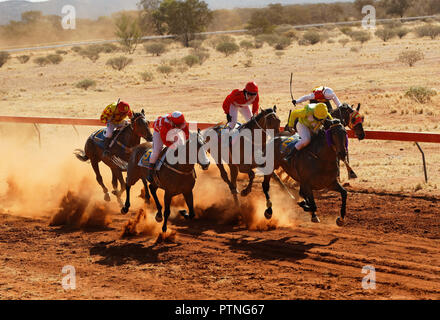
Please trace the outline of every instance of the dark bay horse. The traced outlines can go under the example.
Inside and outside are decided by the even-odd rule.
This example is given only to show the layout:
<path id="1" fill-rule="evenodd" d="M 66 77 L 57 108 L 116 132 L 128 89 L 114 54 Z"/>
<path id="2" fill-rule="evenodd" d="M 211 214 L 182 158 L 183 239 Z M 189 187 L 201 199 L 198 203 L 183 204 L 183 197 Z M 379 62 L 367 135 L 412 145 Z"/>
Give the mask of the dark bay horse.
<path id="1" fill-rule="evenodd" d="M 316 214 L 317 208 L 314 199 L 313 190 L 318 190 L 327 189 L 336 191 L 340 193 L 342 198 L 342 204 L 340 214 L 336 222 L 338 226 L 343 226 L 345 217 L 346 209 L 347 191 L 338 183 L 339 169 L 338 160 L 344 160 L 347 156 L 347 152 L 348 138 L 346 130 L 339 120 L 324 120 L 324 127 L 306 148 L 296 153 L 294 157 L 287 163 L 284 159 L 280 147 L 289 137 L 278 136 L 273 141 L 275 158 L 274 159 L 274 168 L 277 169 L 281 166 L 288 175 L 300 184 L 300 189 L 299 193 L 305 200 L 298 204 L 307 212 L 311 212 L 312 218 L 312 222 L 319 223 L 319 219 Z M 264 176 L 263 187 L 267 202 L 267 208 L 265 212 L 265 217 L 269 220 L 272 216 L 272 205 L 269 194 L 270 182 L 273 173 Z"/>
<path id="2" fill-rule="evenodd" d="M 160 170 L 156 171 L 153 183 L 149 184 L 149 187 L 157 208 L 156 221 L 161 223 L 162 219 L 162 207 L 157 196 L 157 189 L 160 188 L 165 191 L 164 200 L 164 220 L 162 230 L 165 233 L 167 229 L 167 223 L 170 213 L 170 206 L 172 198 L 176 195 L 183 194 L 184 198 L 189 210 L 189 215 L 184 211 L 179 212 L 186 218 L 191 219 L 195 216 L 193 198 L 193 189 L 195 185 L 196 178 L 193 160 L 189 162 L 190 152 L 197 151 L 197 162 L 201 165 L 203 170 L 207 170 L 210 164 L 209 160 L 204 149 L 205 141 L 199 130 L 197 133 L 191 132 L 190 137 L 185 144 L 180 146 L 173 151 L 169 148 L 163 151 L 161 155 L 171 152 L 176 156 L 180 152 L 184 152 L 187 159 L 182 163 L 171 164 L 166 156 Z M 147 169 L 138 165 L 141 158 L 152 148 L 151 144 L 142 144 L 133 149 L 128 165 L 126 188 L 126 200 L 125 204 L 120 213 L 127 214 L 130 207 L 130 189 L 140 178 L 143 182 L 145 187 L 147 186 Z M 196 148 L 190 149 L 191 144 L 196 145 Z"/>
<path id="3" fill-rule="evenodd" d="M 103 161 L 112 170 L 112 176 L 113 194 L 117 197 L 119 202 L 122 203 L 120 196 L 125 190 L 125 183 L 120 166 L 115 163 L 115 160 L 128 162 L 132 148 L 139 145 L 141 137 L 148 141 L 152 141 L 152 134 L 149 127 L 149 123 L 145 118 L 144 109 L 139 113 L 134 113 L 129 124 L 118 131 L 113 132 L 114 139 L 109 150 L 112 156 L 107 157 L 103 155 L 103 150 L 94 139 L 96 132 L 87 139 L 84 150 L 79 149 L 75 150 L 75 154 L 78 159 L 84 162 L 90 161 L 93 169 L 96 175 L 96 180 L 102 188 L 105 195 L 104 197 L 105 201 L 110 201 L 108 190 L 104 184 L 99 168 L 99 162 Z M 117 190 L 119 181 L 121 185 L 121 191 Z"/>
<path id="4" fill-rule="evenodd" d="M 248 174 L 249 179 L 249 183 L 241 192 L 241 196 L 246 196 L 251 192 L 253 181 L 255 177 L 254 169 L 258 166 L 256 163 L 254 155 L 255 145 L 260 142 L 256 142 L 256 131 L 261 129 L 261 145 L 257 147 L 265 153 L 265 148 L 267 133 L 267 129 L 272 129 L 275 135 L 279 134 L 280 120 L 276 114 L 277 108 L 275 105 L 274 108 L 270 109 L 261 110 L 261 112 L 239 128 L 240 132 L 244 132 L 242 131 L 247 128 L 251 135 L 248 140 L 241 137 L 236 143 L 239 143 L 240 157 L 239 161 L 232 161 L 231 154 L 225 155 L 220 154 L 221 149 L 220 147 L 216 150 L 210 149 L 209 151 L 211 155 L 215 160 L 220 172 L 222 179 L 227 183 L 236 203 L 238 202 L 237 193 L 237 177 L 239 172 Z M 216 140 L 219 146 L 223 143 L 221 140 L 221 131 L 224 130 L 224 125 L 220 125 L 208 130 L 214 130 L 216 134 Z M 230 180 L 221 159 L 225 158 L 221 156 L 228 157 L 228 165 L 230 172 Z M 230 150 L 233 150 L 231 139 L 229 143 Z M 243 161 L 246 158 L 251 161 Z"/>

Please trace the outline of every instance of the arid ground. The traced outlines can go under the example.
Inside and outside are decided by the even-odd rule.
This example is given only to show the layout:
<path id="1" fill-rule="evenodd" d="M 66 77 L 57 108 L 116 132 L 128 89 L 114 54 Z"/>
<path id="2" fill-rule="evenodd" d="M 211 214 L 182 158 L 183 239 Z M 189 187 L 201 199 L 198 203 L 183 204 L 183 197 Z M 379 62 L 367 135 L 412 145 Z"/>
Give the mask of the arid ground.
<path id="1" fill-rule="evenodd" d="M 271 193 L 274 198 L 274 218 L 267 222 L 263 216 L 265 203 L 261 188 L 261 177 L 257 178 L 251 196 L 240 199 L 242 208 L 235 208 L 227 189 L 213 165 L 207 173 L 199 171 L 195 192 L 197 218 L 187 222 L 176 213 L 184 206 L 181 198 L 175 199 L 169 231 L 164 238 L 160 234 L 160 225 L 154 221 L 155 209 L 138 198 L 141 186 L 134 187 L 132 211 L 124 217 L 115 199 L 106 204 L 89 164 L 79 162 L 73 155 L 73 149 L 83 148 L 87 137 L 95 128 L 41 125 L 41 148 L 34 128 L 30 125 L 0 124 L 0 299 L 440 299 L 440 144 L 421 144 L 426 156 L 429 181 L 425 184 L 421 156 L 416 146 L 408 142 L 364 141 L 350 140 L 350 161 L 359 178 L 348 181 L 344 169 L 341 178 L 349 190 L 347 225 L 338 228 L 335 223 L 340 207 L 340 196 L 331 192 L 318 194 L 317 202 L 321 224 L 312 224 L 309 217 L 273 182 Z M 70 51 L 59 65 L 37 66 L 32 59 L 53 51 L 33 51 L 31 60 L 23 65 L 13 58 L 0 69 L 0 115 L 21 116 L 97 118 L 106 105 L 121 98 L 139 112 L 143 107 L 149 120 L 171 111 L 181 110 L 189 121 L 217 123 L 226 119 L 220 106 L 227 93 L 253 79 L 260 86 L 262 108 L 277 105 L 283 126 L 291 109 L 289 86 L 290 72 L 294 73 L 293 90 L 295 97 L 308 93 L 312 88 L 323 84 L 333 88 L 342 100 L 353 104 L 362 103 L 361 113 L 365 116 L 364 130 L 440 132 L 440 94 L 435 95 L 428 104 L 419 104 L 404 96 L 410 86 L 422 86 L 440 91 L 440 41 L 420 38 L 410 34 L 401 40 L 394 39 L 386 43 L 376 38 L 360 47 L 359 43 L 350 43 L 343 47 L 336 41 L 343 36 L 335 29 L 328 34 L 337 42 L 306 46 L 292 45 L 280 55 L 270 46 L 252 50 L 252 65 L 244 66 L 249 56 L 242 51 L 228 58 L 208 46 L 210 57 L 205 63 L 183 72 L 175 71 L 166 76 L 155 70 L 162 63 L 184 57 L 189 51 L 174 42 L 168 52 L 159 57 L 148 56 L 141 46 L 132 57 L 134 62 L 121 72 L 104 65 L 107 59 L 118 54 L 103 54 L 95 64 Z M 397 61 L 400 51 L 420 48 L 426 57 L 411 68 Z M 67 265 L 76 267 L 76 290 L 64 290 L 62 268 Z M 363 290 L 364 266 L 373 266 L 376 272 L 376 289 Z M 97 86 L 86 91 L 75 87 L 75 83 L 86 78 L 97 80 Z M 139 74 L 148 70 L 155 76 L 152 81 L 144 82 Z M 106 184 L 110 187 L 110 171 L 101 166 Z M 141 208 L 147 213 L 135 222 Z M 51 225 L 55 216 L 59 218 L 57 225 Z M 248 36 L 237 36 L 238 42 Z"/>

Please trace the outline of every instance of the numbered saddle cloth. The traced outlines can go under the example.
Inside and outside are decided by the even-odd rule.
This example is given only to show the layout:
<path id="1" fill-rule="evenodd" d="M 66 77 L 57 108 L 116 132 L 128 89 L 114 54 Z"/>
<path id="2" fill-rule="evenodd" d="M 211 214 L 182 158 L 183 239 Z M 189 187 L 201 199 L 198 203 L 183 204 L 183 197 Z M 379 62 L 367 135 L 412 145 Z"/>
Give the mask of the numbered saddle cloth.
<path id="1" fill-rule="evenodd" d="M 106 128 L 102 128 L 92 133 L 91 136 L 96 145 L 102 149 L 104 148 L 104 144 L 105 138 Z"/>
<path id="2" fill-rule="evenodd" d="M 291 152 L 300 139 L 300 136 L 297 134 L 292 135 L 294 136 L 286 137 L 281 137 L 280 152 L 285 155 Z"/>
<path id="3" fill-rule="evenodd" d="M 138 163 L 138 166 L 143 167 L 148 167 L 150 158 L 152 153 L 152 149 L 148 149 L 140 159 Z M 160 160 L 156 162 L 155 167 L 156 171 L 160 170 L 160 169 L 162 165 L 165 160 L 167 148 L 164 148 L 161 152 L 160 156 L 159 157 Z"/>

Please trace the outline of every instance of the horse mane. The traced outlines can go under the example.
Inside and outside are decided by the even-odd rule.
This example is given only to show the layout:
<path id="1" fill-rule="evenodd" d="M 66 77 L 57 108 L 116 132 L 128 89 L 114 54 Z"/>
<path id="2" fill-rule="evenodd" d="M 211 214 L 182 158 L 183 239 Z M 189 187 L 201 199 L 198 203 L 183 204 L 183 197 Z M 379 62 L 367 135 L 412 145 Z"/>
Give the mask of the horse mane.
<path id="1" fill-rule="evenodd" d="M 273 109 L 269 108 L 270 109 L 263 109 L 255 118 L 250 120 L 241 126 L 244 128 L 247 128 L 247 126 L 254 122 L 257 122 L 264 116 L 268 113 L 273 112 Z"/>

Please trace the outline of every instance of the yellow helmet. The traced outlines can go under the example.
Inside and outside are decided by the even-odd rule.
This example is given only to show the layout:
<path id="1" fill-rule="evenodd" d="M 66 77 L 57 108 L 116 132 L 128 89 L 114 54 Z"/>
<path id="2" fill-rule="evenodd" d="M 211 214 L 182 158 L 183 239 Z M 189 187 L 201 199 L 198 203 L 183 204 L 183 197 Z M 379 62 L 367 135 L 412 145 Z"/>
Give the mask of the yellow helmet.
<path id="1" fill-rule="evenodd" d="M 318 119 L 322 120 L 326 119 L 329 115 L 328 110 L 326 104 L 322 103 L 318 103 L 315 107 L 314 112 L 314 116 Z"/>

